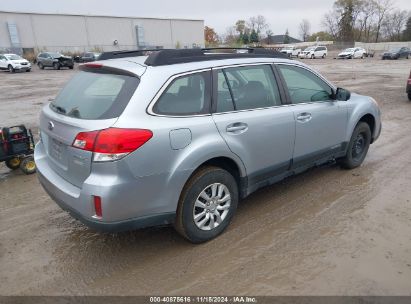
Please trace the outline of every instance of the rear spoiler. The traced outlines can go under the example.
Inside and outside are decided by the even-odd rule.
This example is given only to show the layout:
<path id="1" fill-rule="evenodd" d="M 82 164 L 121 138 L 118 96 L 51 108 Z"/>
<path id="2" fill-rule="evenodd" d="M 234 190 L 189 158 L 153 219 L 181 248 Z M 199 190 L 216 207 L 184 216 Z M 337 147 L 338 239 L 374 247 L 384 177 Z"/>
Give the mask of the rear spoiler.
<path id="1" fill-rule="evenodd" d="M 140 78 L 139 76 L 129 71 L 117 68 L 110 66 L 106 66 L 102 63 L 96 62 L 92 62 L 90 63 L 80 64 L 79 66 L 79 70 L 87 72 L 103 74 L 111 74 L 129 76 L 133 77 Z"/>

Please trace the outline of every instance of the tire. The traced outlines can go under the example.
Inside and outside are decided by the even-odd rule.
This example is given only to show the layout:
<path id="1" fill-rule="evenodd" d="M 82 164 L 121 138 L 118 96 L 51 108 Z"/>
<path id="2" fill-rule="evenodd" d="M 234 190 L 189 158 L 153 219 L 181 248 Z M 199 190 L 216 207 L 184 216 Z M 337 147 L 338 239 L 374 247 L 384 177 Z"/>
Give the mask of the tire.
<path id="1" fill-rule="evenodd" d="M 175 229 L 184 237 L 192 243 L 200 243 L 208 241 L 220 235 L 226 228 L 229 224 L 236 210 L 238 202 L 238 186 L 233 176 L 229 173 L 221 168 L 209 166 L 199 169 L 189 180 L 186 184 L 182 192 L 178 206 L 175 224 Z M 229 194 L 229 199 L 219 203 L 215 199 L 227 197 Z M 195 221 L 195 215 L 200 216 Z M 217 225 L 219 217 L 221 222 Z M 214 190 L 216 195 L 212 196 Z M 203 198 L 207 196 L 210 200 Z M 213 225 L 217 224 L 213 229 Z"/>
<path id="2" fill-rule="evenodd" d="M 21 159 L 17 157 L 11 159 L 9 159 L 5 162 L 7 167 L 12 170 L 15 170 L 19 168 L 21 163 Z"/>
<path id="3" fill-rule="evenodd" d="M 348 146 L 346 156 L 339 160 L 341 167 L 347 169 L 352 169 L 357 167 L 361 165 L 365 158 L 369 148 L 371 140 L 371 132 L 370 128 L 368 124 L 364 122 L 359 122 L 354 130 Z"/>
<path id="4" fill-rule="evenodd" d="M 56 62 L 54 63 L 53 64 L 53 68 L 56 70 L 60 70 L 60 64 Z"/>
<path id="5" fill-rule="evenodd" d="M 31 69 L 27 69 L 26 72 L 31 72 Z"/>
<path id="6" fill-rule="evenodd" d="M 313 53 L 311 56 L 311 59 L 315 59 L 315 57 Z"/>
<path id="7" fill-rule="evenodd" d="M 75 67 L 73 66 L 69 66 L 69 70 L 70 68 L 71 70 Z"/>
<path id="8" fill-rule="evenodd" d="M 324 53 L 322 56 L 322 59 L 325 59 L 326 57 L 326 55 Z"/>
<path id="9" fill-rule="evenodd" d="M 410 93 L 409 91 L 408 96 L 409 101 L 411 101 L 411 91 Z"/>
<path id="10" fill-rule="evenodd" d="M 39 61 L 38 66 L 39 68 L 43 70 L 44 70 L 44 65 L 40 62 Z"/>
<path id="11" fill-rule="evenodd" d="M 15 71 L 15 70 L 12 65 L 8 65 L 8 69 L 10 73 L 14 73 Z"/>
<path id="12" fill-rule="evenodd" d="M 32 174 L 36 172 L 36 165 L 32 156 L 31 156 L 24 158 L 20 165 L 20 169 L 21 169 L 23 173 L 28 174 L 26 175 Z"/>

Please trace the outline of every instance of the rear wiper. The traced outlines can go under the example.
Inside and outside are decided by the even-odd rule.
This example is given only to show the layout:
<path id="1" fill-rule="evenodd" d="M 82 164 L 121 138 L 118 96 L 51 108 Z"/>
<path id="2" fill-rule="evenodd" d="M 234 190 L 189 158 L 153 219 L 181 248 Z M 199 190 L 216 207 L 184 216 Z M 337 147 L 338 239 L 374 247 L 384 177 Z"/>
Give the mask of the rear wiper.
<path id="1" fill-rule="evenodd" d="M 63 107 L 57 106 L 52 103 L 49 104 L 59 113 L 65 114 L 66 112 L 66 111 Z"/>

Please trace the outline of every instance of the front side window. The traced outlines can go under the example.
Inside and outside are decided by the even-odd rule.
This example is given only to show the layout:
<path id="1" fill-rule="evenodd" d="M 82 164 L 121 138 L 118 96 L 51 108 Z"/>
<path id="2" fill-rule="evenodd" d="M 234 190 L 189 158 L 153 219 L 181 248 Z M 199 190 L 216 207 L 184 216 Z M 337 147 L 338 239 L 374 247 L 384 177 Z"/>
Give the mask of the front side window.
<path id="1" fill-rule="evenodd" d="M 217 112 L 224 112 L 234 110 L 244 110 L 277 106 L 281 105 L 281 100 L 278 87 L 276 82 L 274 76 L 271 66 L 267 65 L 260 65 L 258 66 L 251 66 L 227 68 L 218 72 L 217 95 Z"/>
<path id="2" fill-rule="evenodd" d="M 331 87 L 322 80 L 317 76 L 311 72 L 303 68 L 298 67 L 294 66 L 284 65 L 279 65 L 279 69 L 284 79 L 292 103 L 295 104 L 311 102 L 325 101 L 329 101 L 332 97 L 333 92 Z"/>
<path id="3" fill-rule="evenodd" d="M 205 114 L 209 112 L 209 107 L 211 98 L 210 95 L 210 72 L 202 72 L 179 77 L 174 80 L 167 88 L 161 96 L 153 108 L 154 112 L 158 114 L 171 115 L 190 115 Z"/>

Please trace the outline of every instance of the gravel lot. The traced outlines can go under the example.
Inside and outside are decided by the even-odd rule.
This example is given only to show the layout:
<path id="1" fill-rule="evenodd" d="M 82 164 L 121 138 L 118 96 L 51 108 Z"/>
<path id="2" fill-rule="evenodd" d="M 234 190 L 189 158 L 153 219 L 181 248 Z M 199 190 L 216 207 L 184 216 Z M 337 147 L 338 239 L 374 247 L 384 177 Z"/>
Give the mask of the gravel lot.
<path id="1" fill-rule="evenodd" d="M 381 137 L 371 148 L 363 166 L 350 172 L 333 165 L 318 168 L 258 191 L 240 204 L 238 211 L 228 230 L 216 240 L 198 246 L 187 243 L 171 228 L 155 228 L 120 234 L 101 234 L 93 232 L 72 218 L 58 207 L 41 188 L 35 175 L 26 176 L 18 171 L 11 172 L 0 163 L 0 295 L 7 295 L 275 295 L 411 295 L 411 104 L 405 95 L 405 83 L 411 67 L 411 60 L 385 61 L 374 59 L 339 61 L 331 59 L 305 61 L 338 85 L 358 93 L 373 96 L 380 104 L 383 114 L 383 131 Z M 38 127 L 38 116 L 41 106 L 47 103 L 77 70 L 39 70 L 34 66 L 32 73 L 16 73 L 0 72 L 0 124 L 5 126 L 22 123 L 34 129 Z"/>

